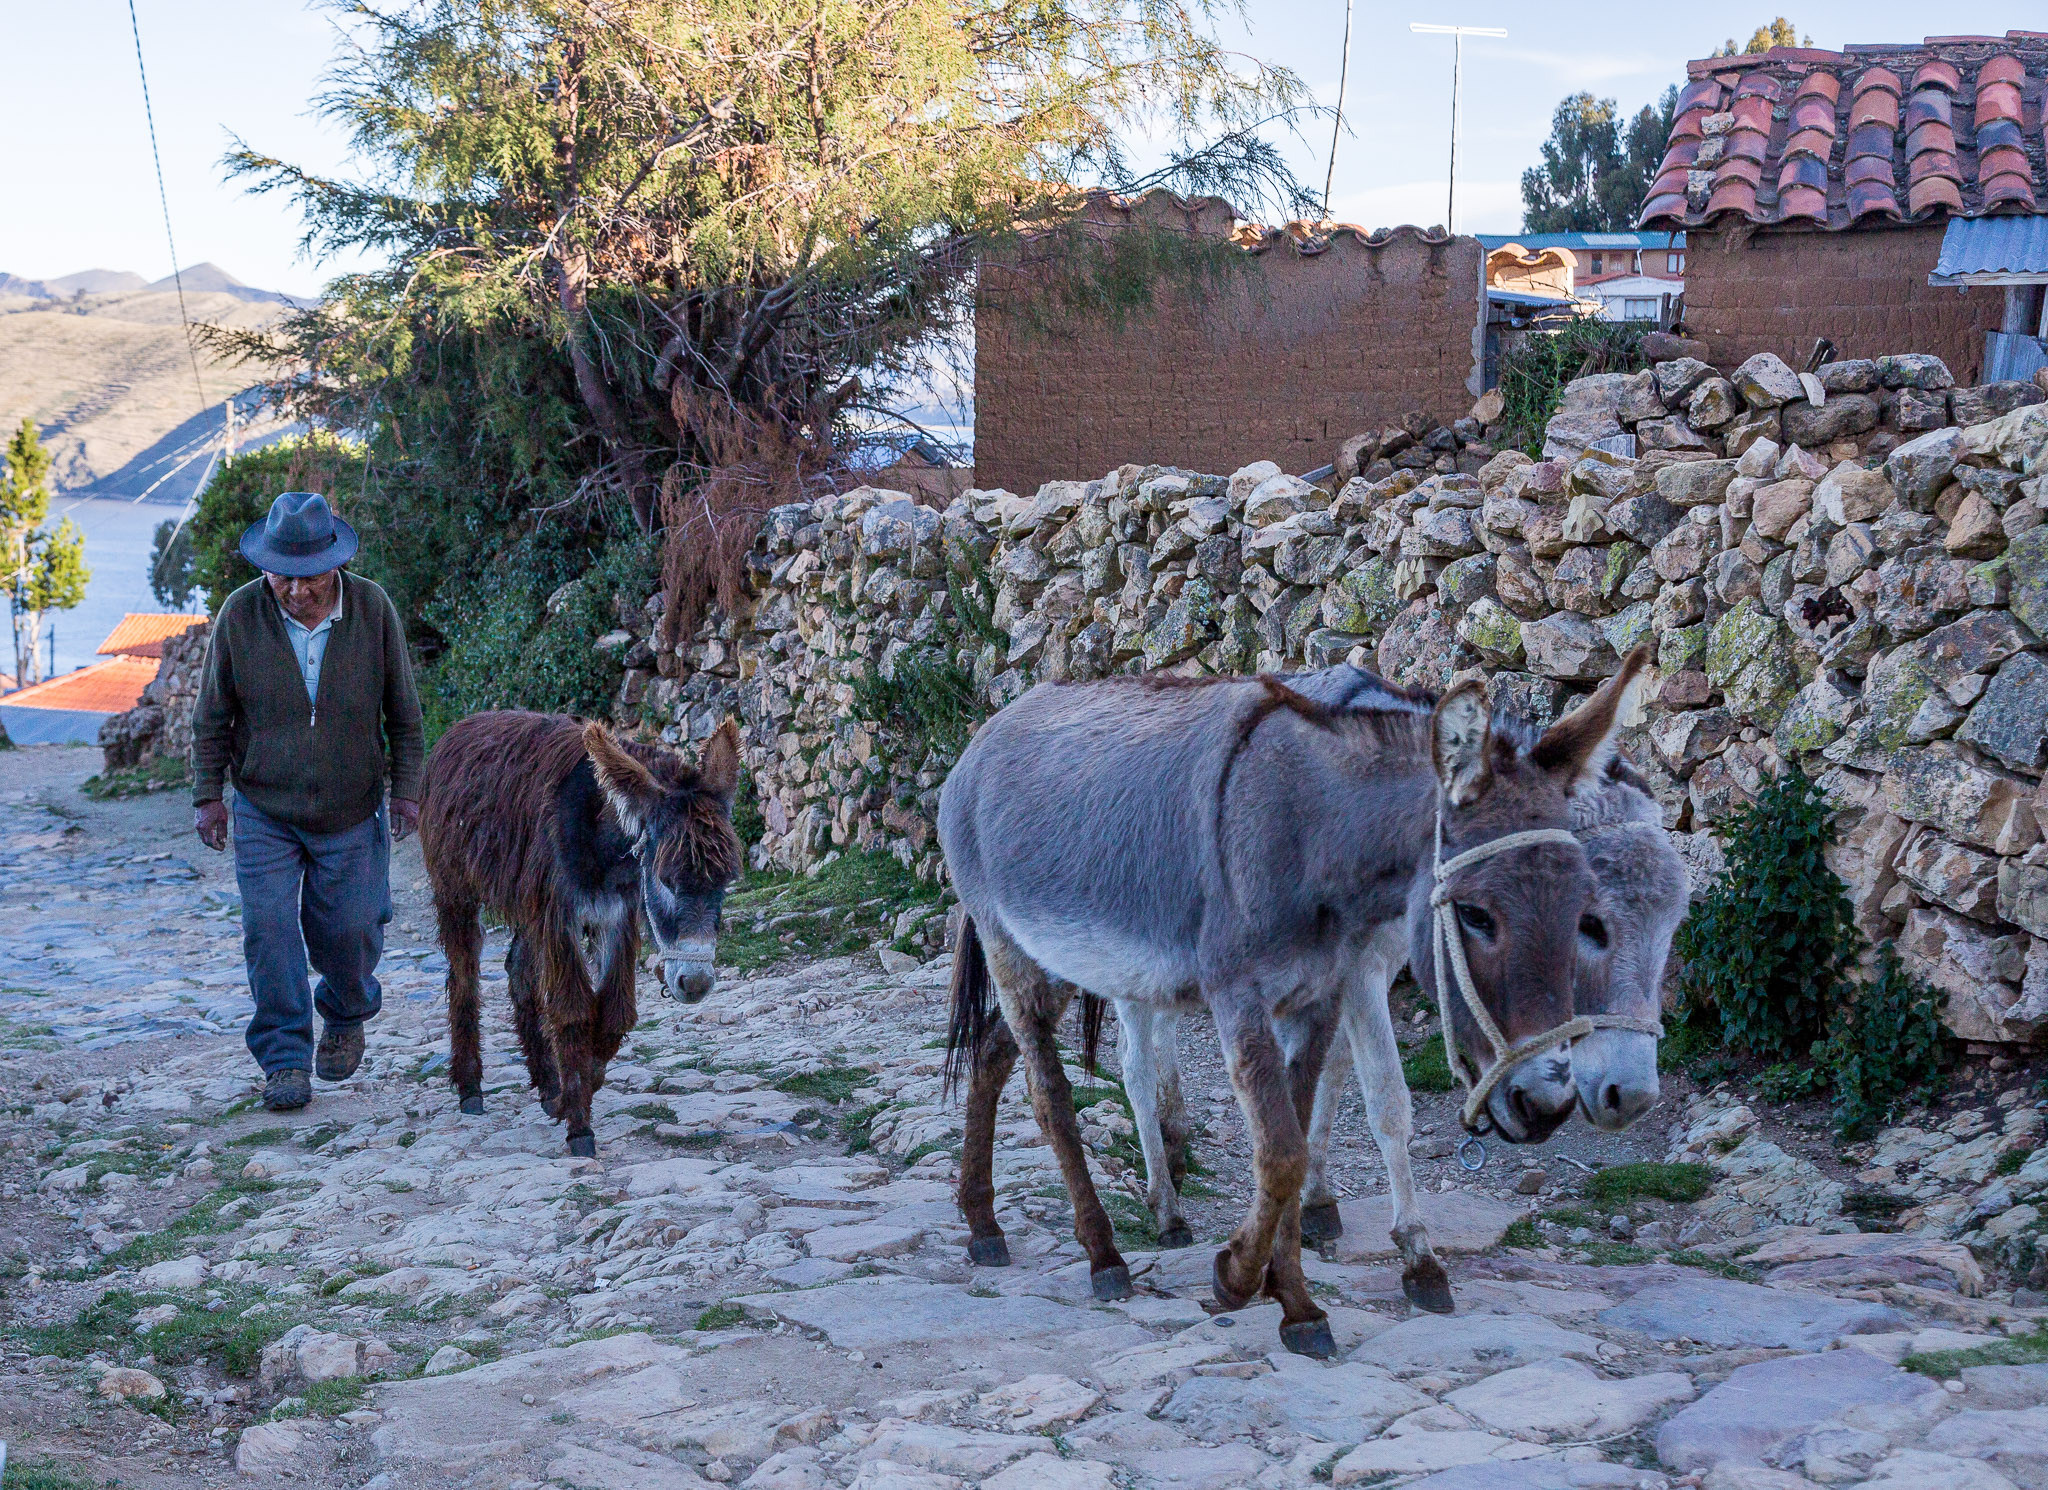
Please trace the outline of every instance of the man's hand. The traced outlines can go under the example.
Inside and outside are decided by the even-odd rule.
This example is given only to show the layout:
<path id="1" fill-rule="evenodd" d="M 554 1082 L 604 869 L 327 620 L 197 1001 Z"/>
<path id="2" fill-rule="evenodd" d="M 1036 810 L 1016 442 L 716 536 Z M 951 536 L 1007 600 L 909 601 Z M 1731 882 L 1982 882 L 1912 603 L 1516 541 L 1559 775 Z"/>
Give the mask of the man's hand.
<path id="1" fill-rule="evenodd" d="M 198 806 L 195 811 L 194 829 L 204 845 L 216 851 L 221 851 L 226 847 L 229 827 L 229 813 L 224 801 L 217 799 Z"/>
<path id="2" fill-rule="evenodd" d="M 417 802 L 393 797 L 389 803 L 392 837 L 396 840 L 402 840 L 408 837 L 417 829 L 420 809 Z"/>

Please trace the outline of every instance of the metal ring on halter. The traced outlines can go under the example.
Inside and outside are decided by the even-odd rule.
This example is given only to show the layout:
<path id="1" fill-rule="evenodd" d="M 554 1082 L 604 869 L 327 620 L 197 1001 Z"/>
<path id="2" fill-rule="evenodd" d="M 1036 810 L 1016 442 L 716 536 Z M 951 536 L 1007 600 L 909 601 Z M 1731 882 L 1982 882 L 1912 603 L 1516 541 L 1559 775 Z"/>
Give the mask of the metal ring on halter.
<path id="1" fill-rule="evenodd" d="M 1476 1173 L 1483 1169 L 1487 1160 L 1487 1150 L 1482 1140 L 1477 1136 L 1469 1136 L 1458 1145 L 1456 1152 L 1457 1163 L 1468 1172 Z M 1476 1151 L 1476 1160 L 1467 1158 L 1468 1150 Z"/>

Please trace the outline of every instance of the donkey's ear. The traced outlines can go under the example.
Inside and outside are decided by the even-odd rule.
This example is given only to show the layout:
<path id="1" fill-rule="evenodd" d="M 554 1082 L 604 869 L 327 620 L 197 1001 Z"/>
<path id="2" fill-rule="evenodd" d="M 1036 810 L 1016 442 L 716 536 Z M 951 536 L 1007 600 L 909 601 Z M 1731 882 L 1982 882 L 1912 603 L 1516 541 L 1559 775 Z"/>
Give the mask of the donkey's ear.
<path id="1" fill-rule="evenodd" d="M 1481 682 L 1470 679 L 1449 691 L 1435 708 L 1431 725 L 1433 758 L 1441 785 L 1453 806 L 1467 806 L 1481 794 L 1492 776 L 1489 761 L 1491 741 L 1490 712 Z"/>
<path id="2" fill-rule="evenodd" d="M 1619 728 L 1634 717 L 1640 693 L 1647 682 L 1652 643 L 1644 642 L 1630 653 L 1620 669 L 1580 706 L 1547 730 L 1530 753 L 1531 762 L 1550 772 L 1569 790 L 1600 782 L 1615 757 Z"/>
<path id="3" fill-rule="evenodd" d="M 703 747 L 697 763 L 699 782 L 703 789 L 718 797 L 729 805 L 737 789 L 740 767 L 738 726 L 735 720 L 728 717 Z"/>
<path id="4" fill-rule="evenodd" d="M 593 721 L 584 726 L 583 740 L 601 789 L 628 833 L 636 835 L 642 831 L 662 793 L 652 774 L 645 765 L 621 748 L 608 729 L 600 723 Z"/>

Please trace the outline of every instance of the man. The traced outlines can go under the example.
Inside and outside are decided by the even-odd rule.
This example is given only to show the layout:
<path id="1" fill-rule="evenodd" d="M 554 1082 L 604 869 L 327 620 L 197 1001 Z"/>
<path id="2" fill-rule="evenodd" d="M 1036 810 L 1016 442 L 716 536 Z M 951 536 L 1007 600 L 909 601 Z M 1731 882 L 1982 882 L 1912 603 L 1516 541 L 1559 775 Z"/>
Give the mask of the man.
<path id="1" fill-rule="evenodd" d="M 265 1073 L 264 1105 L 275 1112 L 303 1108 L 312 1096 L 309 1066 L 326 1082 L 353 1075 L 364 1050 L 363 1024 L 382 1007 L 375 971 L 391 911 L 384 795 L 388 776 L 390 835 L 403 839 L 416 827 L 424 745 L 421 713 L 399 615 L 379 585 L 343 571 L 359 540 L 317 494 L 286 492 L 240 539 L 240 551 L 264 576 L 235 590 L 220 608 L 204 663 L 194 722 L 195 829 L 208 848 L 225 848 L 230 820 L 223 779 L 236 789 L 232 816 L 247 970 L 255 1005 L 246 1043 Z M 311 1019 L 316 1006 L 324 1022 L 316 1052 Z M 320 976 L 317 993 L 308 987 L 308 962 Z"/>

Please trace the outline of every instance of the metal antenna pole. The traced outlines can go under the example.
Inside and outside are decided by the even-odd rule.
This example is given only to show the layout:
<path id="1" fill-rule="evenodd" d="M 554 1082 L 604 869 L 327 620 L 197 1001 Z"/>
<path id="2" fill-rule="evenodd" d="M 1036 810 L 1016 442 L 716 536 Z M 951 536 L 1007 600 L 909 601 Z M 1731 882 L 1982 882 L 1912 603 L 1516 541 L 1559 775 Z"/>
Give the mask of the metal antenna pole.
<path id="1" fill-rule="evenodd" d="M 1451 120 L 1450 175 L 1447 193 L 1446 231 L 1455 233 L 1455 184 L 1459 131 L 1459 110 L 1462 79 L 1462 40 L 1465 35 L 1504 38 L 1509 33 L 1503 28 L 1454 26 L 1411 23 L 1410 32 L 1428 34 L 1448 34 L 1454 37 L 1454 65 Z"/>
<path id="2" fill-rule="evenodd" d="M 1322 218 L 1329 220 L 1335 162 L 1343 123 L 1343 111 L 1348 81 L 1348 64 L 1352 32 L 1353 0 L 1346 0 L 1346 9 L 1339 92 L 1337 98 L 1336 113 L 1322 205 Z"/>

